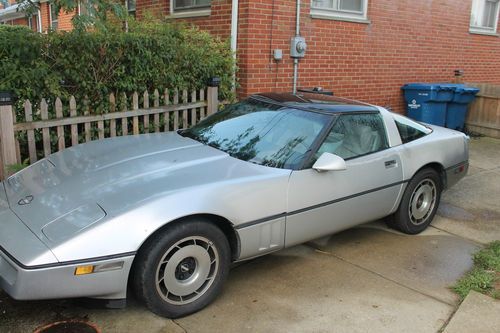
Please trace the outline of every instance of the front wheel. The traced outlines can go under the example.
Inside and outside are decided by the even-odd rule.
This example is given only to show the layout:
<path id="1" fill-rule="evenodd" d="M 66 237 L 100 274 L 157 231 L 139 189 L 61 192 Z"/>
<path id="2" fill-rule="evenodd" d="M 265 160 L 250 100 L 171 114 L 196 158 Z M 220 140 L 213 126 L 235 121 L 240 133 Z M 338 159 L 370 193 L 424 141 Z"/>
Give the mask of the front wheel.
<path id="1" fill-rule="evenodd" d="M 138 296 L 152 312 L 165 317 L 172 318 L 181 317 L 200 310 L 214 300 L 219 293 L 227 276 L 230 263 L 230 248 L 224 233 L 216 226 L 208 221 L 198 220 L 185 220 L 165 229 L 147 242 L 137 256 L 133 280 L 135 290 Z"/>
<path id="2" fill-rule="evenodd" d="M 427 228 L 433 220 L 439 204 L 442 188 L 442 183 L 438 173 L 433 169 L 423 169 L 414 176 L 409 183 L 403 195 L 399 208 L 393 215 L 388 218 L 388 222 L 389 226 L 408 234 L 418 234 Z"/>

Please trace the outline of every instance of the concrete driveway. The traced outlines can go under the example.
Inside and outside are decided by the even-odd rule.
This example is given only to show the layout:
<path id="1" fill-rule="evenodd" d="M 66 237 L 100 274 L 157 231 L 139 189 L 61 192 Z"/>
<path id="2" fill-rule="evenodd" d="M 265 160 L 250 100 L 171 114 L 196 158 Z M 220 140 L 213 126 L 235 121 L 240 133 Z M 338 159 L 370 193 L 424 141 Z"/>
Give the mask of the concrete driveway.
<path id="1" fill-rule="evenodd" d="M 444 329 L 458 307 L 458 298 L 449 288 L 472 264 L 470 255 L 484 243 L 500 238 L 500 140 L 482 138 L 471 140 L 470 174 L 456 186 L 444 194 L 438 215 L 430 228 L 418 236 L 407 236 L 389 229 L 382 222 L 378 221 L 325 238 L 289 249 L 239 265 L 232 270 L 227 284 L 221 296 L 205 310 L 185 318 L 173 321 L 157 317 L 131 299 L 126 310 L 105 310 L 84 308 L 76 301 L 15 302 L 0 291 L 0 332 L 31 332 L 38 326 L 58 320 L 79 319 L 91 321 L 105 332 L 344 332 L 436 332 Z"/>

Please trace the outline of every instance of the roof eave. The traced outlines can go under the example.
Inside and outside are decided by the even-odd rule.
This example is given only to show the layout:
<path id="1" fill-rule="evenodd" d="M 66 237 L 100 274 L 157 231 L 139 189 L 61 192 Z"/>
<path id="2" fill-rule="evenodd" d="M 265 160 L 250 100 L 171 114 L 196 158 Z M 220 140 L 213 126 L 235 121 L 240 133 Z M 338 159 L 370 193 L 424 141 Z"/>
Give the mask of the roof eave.
<path id="1" fill-rule="evenodd" d="M 4 9 L 0 10 L 0 22 L 4 22 L 9 21 L 16 19 L 23 18 L 27 17 L 26 12 L 25 12 L 20 8 L 19 4 L 16 3 Z M 34 0 L 33 3 L 41 3 L 46 2 L 49 0 Z"/>
<path id="2" fill-rule="evenodd" d="M 0 22 L 8 21 L 19 18 L 25 17 L 27 15 L 23 12 L 18 10 L 19 9 L 19 5 L 18 4 L 14 4 L 14 5 L 8 7 L 4 9 L 0 10 Z"/>

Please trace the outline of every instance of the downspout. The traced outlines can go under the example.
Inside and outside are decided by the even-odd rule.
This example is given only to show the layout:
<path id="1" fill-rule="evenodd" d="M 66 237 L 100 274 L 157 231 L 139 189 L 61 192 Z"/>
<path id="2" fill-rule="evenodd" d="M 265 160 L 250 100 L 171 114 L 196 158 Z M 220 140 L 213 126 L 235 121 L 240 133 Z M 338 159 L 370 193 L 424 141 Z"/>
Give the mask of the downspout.
<path id="1" fill-rule="evenodd" d="M 294 58 L 293 73 L 293 94 L 296 94 L 297 90 L 298 70 L 299 59 L 298 58 Z M 296 37 L 300 36 L 300 10 L 301 2 L 300 0 L 296 0 L 296 29 L 295 33 Z"/>
<path id="2" fill-rule="evenodd" d="M 231 39 L 230 44 L 231 50 L 235 64 L 236 64 L 237 55 L 236 54 L 237 49 L 238 27 L 238 14 L 239 0 L 232 0 L 231 23 Z M 233 81 L 232 88 L 234 92 L 236 88 L 236 65 L 233 72 Z"/>

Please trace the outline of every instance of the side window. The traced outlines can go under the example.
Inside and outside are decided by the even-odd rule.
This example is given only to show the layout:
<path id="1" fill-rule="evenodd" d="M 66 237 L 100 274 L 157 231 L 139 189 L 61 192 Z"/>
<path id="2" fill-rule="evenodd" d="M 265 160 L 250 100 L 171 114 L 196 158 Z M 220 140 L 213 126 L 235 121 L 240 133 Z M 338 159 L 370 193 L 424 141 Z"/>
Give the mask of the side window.
<path id="1" fill-rule="evenodd" d="M 410 142 L 425 136 L 431 132 L 432 130 L 418 123 L 413 121 L 410 119 L 400 115 L 393 114 L 395 122 L 397 127 L 403 144 Z"/>
<path id="2" fill-rule="evenodd" d="M 345 159 L 350 159 L 379 151 L 388 148 L 388 143 L 385 129 L 381 115 L 376 112 L 371 114 L 363 114 L 341 115 L 337 120 L 331 131 L 321 146 L 316 154 L 316 160 L 325 152 L 333 153 Z"/>

